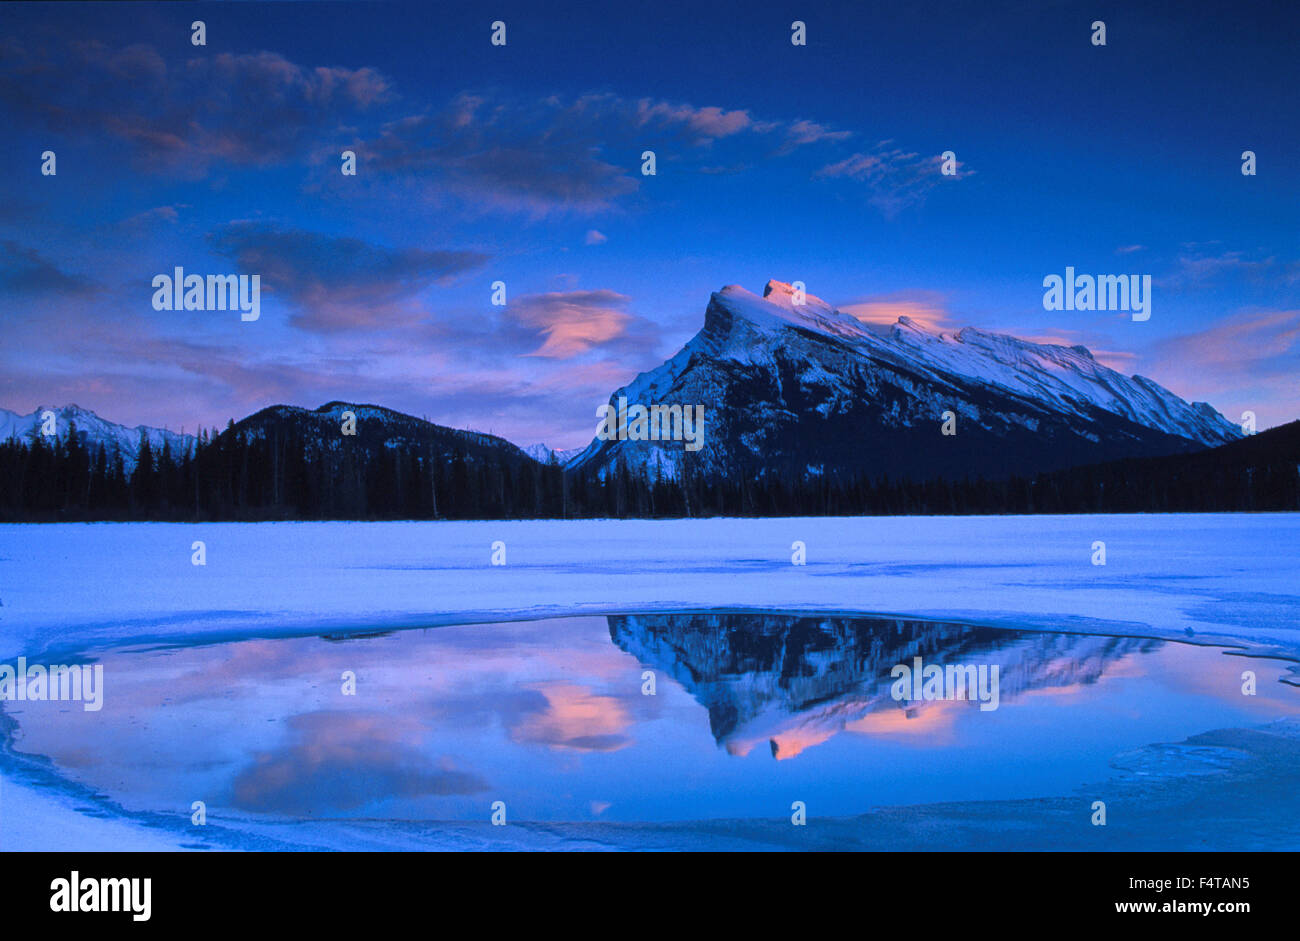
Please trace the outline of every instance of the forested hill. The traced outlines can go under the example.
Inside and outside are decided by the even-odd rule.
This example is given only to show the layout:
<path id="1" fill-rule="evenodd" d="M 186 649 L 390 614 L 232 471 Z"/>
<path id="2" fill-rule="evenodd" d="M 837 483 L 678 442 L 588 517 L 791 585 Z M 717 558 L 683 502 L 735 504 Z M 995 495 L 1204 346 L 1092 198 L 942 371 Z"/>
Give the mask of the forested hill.
<path id="1" fill-rule="evenodd" d="M 192 450 L 177 456 L 166 443 L 156 452 L 145 434 L 130 462 L 78 433 L 74 423 L 59 437 L 34 436 L 0 441 L 0 521 L 117 520 L 442 519 L 630 517 L 1251 511 L 1300 509 L 1300 421 L 1195 453 L 1121 460 L 1024 477 L 995 480 L 938 478 L 923 481 L 837 476 L 706 477 L 687 462 L 679 479 L 651 477 L 616 463 L 601 472 L 536 461 L 509 442 L 494 436 L 452 429 L 379 407 L 334 402 L 314 410 L 280 406 L 265 409 L 215 434 L 200 433 Z"/>

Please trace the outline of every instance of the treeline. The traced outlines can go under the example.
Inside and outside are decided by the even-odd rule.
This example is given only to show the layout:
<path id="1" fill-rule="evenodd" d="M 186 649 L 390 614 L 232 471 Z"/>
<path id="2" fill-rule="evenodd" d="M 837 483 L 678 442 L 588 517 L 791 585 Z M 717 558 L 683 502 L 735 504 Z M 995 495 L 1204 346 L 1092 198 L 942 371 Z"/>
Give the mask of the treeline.
<path id="1" fill-rule="evenodd" d="M 53 441 L 40 436 L 0 443 L 0 520 L 15 522 L 102 520 L 194 521 L 700 517 L 711 516 L 1026 514 L 1049 513 L 1247 511 L 1300 509 L 1300 422 L 1197 454 L 1128 460 L 1023 478 L 916 482 L 831 475 L 787 481 L 747 472 L 716 480 L 692 474 L 689 460 L 681 480 L 649 480 L 618 466 L 604 477 L 463 447 L 353 449 L 337 440 L 322 443 L 289 429 L 258 433 L 229 426 L 222 434 L 202 432 L 193 451 L 175 456 L 166 445 L 157 453 L 143 436 L 130 473 L 121 455 L 83 445 L 74 427 Z"/>
<path id="2" fill-rule="evenodd" d="M 336 440 L 321 444 L 285 428 L 259 433 L 230 426 L 222 433 L 202 431 L 192 452 L 174 456 L 168 444 L 156 451 L 143 434 L 130 472 L 122 456 L 100 445 L 90 449 L 80 441 L 75 425 L 54 441 L 39 435 L 0 443 L 0 518 L 9 521 L 99 520 L 218 521 L 353 519 L 456 519 L 558 516 L 564 512 L 563 473 L 559 466 L 488 459 L 471 454 L 469 449 L 430 449 L 424 454 L 408 450 L 349 448 Z"/>

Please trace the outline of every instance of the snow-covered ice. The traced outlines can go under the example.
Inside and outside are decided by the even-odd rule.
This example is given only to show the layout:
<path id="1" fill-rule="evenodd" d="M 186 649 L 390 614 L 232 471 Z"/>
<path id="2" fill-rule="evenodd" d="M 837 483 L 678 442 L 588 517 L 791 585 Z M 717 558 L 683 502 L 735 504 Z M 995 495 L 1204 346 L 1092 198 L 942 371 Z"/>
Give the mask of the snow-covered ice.
<path id="1" fill-rule="evenodd" d="M 0 657 L 137 641 L 218 639 L 312 633 L 324 630 L 498 620 L 576 613 L 600 614 L 717 608 L 885 613 L 1031 627 L 1126 631 L 1160 637 L 1241 638 L 1295 649 L 1300 638 L 1300 516 L 1291 513 L 1002 517 L 915 517 L 497 522 L 0 525 Z M 494 541 L 506 543 L 506 566 L 490 565 Z M 206 543 L 206 567 L 190 564 L 195 540 Z M 792 565 L 792 543 L 806 543 L 807 565 Z M 1106 543 L 1106 565 L 1092 565 L 1093 543 Z"/>

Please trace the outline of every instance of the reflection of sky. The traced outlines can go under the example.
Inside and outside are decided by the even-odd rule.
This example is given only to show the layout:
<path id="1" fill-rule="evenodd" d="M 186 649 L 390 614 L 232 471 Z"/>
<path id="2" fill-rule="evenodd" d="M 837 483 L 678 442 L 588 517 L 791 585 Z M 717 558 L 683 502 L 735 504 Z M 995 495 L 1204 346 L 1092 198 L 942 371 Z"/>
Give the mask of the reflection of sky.
<path id="1" fill-rule="evenodd" d="M 210 814 L 241 813 L 419 819 L 487 819 L 491 802 L 504 799 L 513 820 L 655 820 L 788 814 L 791 800 L 804 800 L 813 813 L 842 816 L 879 805 L 1057 795 L 1110 774 L 1107 763 L 1115 753 L 1220 727 L 1253 724 L 1300 711 L 1298 691 L 1277 681 L 1282 663 L 1225 656 L 1220 650 L 1165 642 L 1111 661 L 1094 682 L 1056 682 L 1011 691 L 1004 677 L 1001 708 L 984 713 L 972 702 L 878 703 L 863 714 L 858 689 L 794 715 L 768 708 L 734 740 L 714 741 L 705 709 L 660 666 L 644 665 L 612 644 L 604 618 L 573 619 L 441 628 L 338 642 L 317 638 L 277 640 L 105 656 L 105 707 L 97 714 L 59 704 L 6 704 L 19 723 L 19 750 L 49 756 L 71 777 L 107 793 L 129 808 L 187 813 L 193 800 L 206 800 Z M 1008 634 L 1007 658 L 1033 648 L 1030 635 Z M 1257 697 L 1242 696 L 1240 675 L 1247 668 L 1259 675 Z M 645 666 L 657 669 L 657 697 L 640 694 Z M 1069 676 L 1071 664 L 1054 658 L 1038 676 Z M 356 673 L 357 695 L 341 695 L 343 671 Z"/>

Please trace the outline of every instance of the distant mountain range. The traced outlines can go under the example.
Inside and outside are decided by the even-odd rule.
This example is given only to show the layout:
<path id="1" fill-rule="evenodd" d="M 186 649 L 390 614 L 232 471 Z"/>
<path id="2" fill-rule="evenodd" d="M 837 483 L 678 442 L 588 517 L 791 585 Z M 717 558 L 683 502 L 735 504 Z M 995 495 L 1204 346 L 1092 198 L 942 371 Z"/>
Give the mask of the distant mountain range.
<path id="1" fill-rule="evenodd" d="M 668 361 L 612 393 L 609 404 L 704 406 L 705 430 L 698 450 L 686 450 L 685 442 L 597 438 L 585 449 L 556 452 L 539 443 L 523 449 L 497 436 L 453 429 L 375 405 L 332 402 L 315 409 L 275 404 L 237 422 L 210 441 L 163 429 L 117 425 L 75 405 L 53 409 L 57 440 L 74 427 L 87 467 L 63 469 L 65 481 L 34 496 L 45 514 L 90 512 L 98 492 L 116 514 L 192 512 L 241 518 L 416 518 L 477 515 L 663 515 L 870 512 L 1068 512 L 1105 509 L 1290 507 L 1297 436 L 1290 425 L 1243 440 L 1241 430 L 1204 402 L 1188 403 L 1144 376 L 1127 377 L 1098 363 L 1086 348 L 1036 343 L 978 330 L 930 332 L 906 318 L 880 333 L 809 294 L 800 300 L 789 285 L 771 280 L 761 297 L 733 285 L 711 295 L 701 331 Z M 25 416 L 0 409 L 0 441 L 55 442 L 41 434 L 45 408 Z M 10 489 L 34 488 L 21 448 L 4 452 Z M 142 437 L 149 443 L 150 474 L 134 479 Z M 1192 479 L 1220 488 L 1214 493 L 1189 491 Z M 11 513 L 22 518 L 25 496 L 10 497 Z M 78 460 L 50 447 L 49 461 Z M 159 465 L 164 452 L 178 465 L 175 473 Z M 946 416 L 956 434 L 941 433 Z"/>
<path id="2" fill-rule="evenodd" d="M 196 436 L 142 425 L 129 427 L 108 421 L 89 410 L 71 404 L 61 407 L 38 406 L 31 414 L 23 415 L 0 408 L 0 441 L 15 439 L 30 441 L 33 436 L 41 435 L 46 411 L 53 412 L 55 419 L 55 437 L 64 438 L 71 428 L 75 428 L 80 442 L 91 451 L 102 445 L 110 458 L 120 454 L 127 474 L 134 470 L 142 434 L 147 439 L 154 453 L 161 453 L 166 445 L 170 445 L 170 453 L 177 458 L 194 451 Z"/>
<path id="3" fill-rule="evenodd" d="M 562 467 L 585 450 L 584 448 L 562 449 L 552 449 L 543 443 L 536 443 L 523 448 L 524 453 L 543 464 L 549 464 L 553 460 Z"/>

